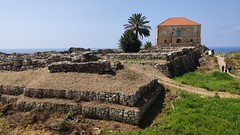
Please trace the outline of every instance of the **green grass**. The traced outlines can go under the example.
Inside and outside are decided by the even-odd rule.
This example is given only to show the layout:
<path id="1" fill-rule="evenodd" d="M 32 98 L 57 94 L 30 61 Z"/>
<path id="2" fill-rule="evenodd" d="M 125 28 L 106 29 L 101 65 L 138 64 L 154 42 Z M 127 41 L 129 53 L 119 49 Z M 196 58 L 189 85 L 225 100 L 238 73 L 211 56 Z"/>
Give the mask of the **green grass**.
<path id="1" fill-rule="evenodd" d="M 235 79 L 229 75 L 228 74 L 216 71 L 215 71 L 208 73 L 204 73 L 196 71 L 197 72 L 191 72 L 184 75 L 180 77 L 174 79 L 182 83 L 192 85 L 198 87 L 204 88 L 211 91 L 216 91 L 229 92 L 233 93 L 240 94 L 240 81 Z"/>
<path id="2" fill-rule="evenodd" d="M 201 97 L 197 95 L 183 92 L 180 94 L 182 98 L 178 100 L 172 101 L 172 106 L 174 106 L 174 109 L 170 109 L 162 122 L 151 124 L 153 125 L 141 131 L 136 131 L 124 133 L 118 133 L 114 132 L 114 133 L 105 132 L 102 134 L 114 134 L 143 135 L 159 135 L 157 134 L 167 135 L 178 134 L 183 135 L 187 134 L 206 135 L 221 135 L 225 134 L 234 135 L 240 135 L 240 99 L 225 99 L 210 97 Z"/>
<path id="3" fill-rule="evenodd" d="M 239 52 L 237 53 L 233 53 L 234 58 L 235 58 L 239 60 L 240 60 L 240 53 Z"/>

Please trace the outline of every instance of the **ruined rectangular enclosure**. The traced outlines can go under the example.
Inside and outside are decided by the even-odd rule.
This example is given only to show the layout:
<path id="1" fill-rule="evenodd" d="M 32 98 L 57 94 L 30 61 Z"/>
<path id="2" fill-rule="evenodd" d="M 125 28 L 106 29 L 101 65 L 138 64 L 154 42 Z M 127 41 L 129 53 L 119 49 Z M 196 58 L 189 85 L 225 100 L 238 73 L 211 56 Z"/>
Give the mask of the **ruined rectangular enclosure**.
<path id="1" fill-rule="evenodd" d="M 140 87 L 133 93 L 129 94 L 118 92 L 114 93 L 110 92 L 81 91 L 75 90 L 65 90 L 43 89 L 39 89 L 29 88 L 17 86 L 6 86 L 0 85 L 0 94 L 1 92 L 0 100 L 1 104 L 16 103 L 16 107 L 21 111 L 29 111 L 33 109 L 41 110 L 45 110 L 56 111 L 64 113 L 73 112 L 73 113 L 83 115 L 88 118 L 99 119 L 111 120 L 133 124 L 138 126 L 141 119 L 144 114 L 154 102 L 164 96 L 165 91 L 163 86 L 159 84 L 157 80 L 153 80 L 148 83 Z"/>
<path id="2" fill-rule="evenodd" d="M 157 102 L 162 104 L 165 94 L 164 87 L 158 83 L 158 80 L 151 78 L 139 80 L 137 80 L 129 85 L 125 85 L 124 80 L 127 78 L 121 78 L 121 85 L 116 87 L 110 79 L 104 81 L 111 84 L 110 90 L 103 89 L 93 86 L 87 89 L 83 89 L 75 87 L 77 89 L 70 89 L 67 87 L 53 88 L 49 85 L 46 87 L 22 87 L 19 82 L 16 86 L 9 85 L 6 83 L 0 84 L 0 103 L 3 104 L 11 103 L 15 102 L 18 109 L 22 111 L 30 111 L 34 109 L 41 110 L 57 111 L 64 113 L 72 112 L 76 114 L 83 115 L 88 118 L 111 120 L 128 123 L 136 125 L 140 125 L 142 119 L 152 105 Z M 181 75 L 187 72 L 195 70 L 199 64 L 198 60 L 207 49 L 205 46 L 200 45 L 200 46 L 184 48 L 163 48 L 156 50 L 146 50 L 139 53 L 108 53 L 106 58 L 119 60 L 124 59 L 157 59 L 165 61 L 164 63 L 160 63 L 154 64 L 155 69 L 163 73 L 169 77 L 173 77 Z M 74 62 L 76 56 L 72 57 L 61 56 L 54 60 L 51 55 L 48 53 L 50 59 L 44 61 L 40 60 L 34 65 L 33 60 L 27 68 L 23 60 L 22 65 L 18 66 L 18 60 L 15 64 L 17 71 L 25 66 L 25 69 L 32 69 L 32 67 L 41 67 L 42 63 L 44 68 L 48 67 L 48 75 L 51 74 L 50 76 L 44 76 L 48 78 L 57 73 L 57 77 L 62 76 L 67 77 L 66 72 L 73 72 L 79 75 L 87 73 L 89 77 L 96 76 L 96 74 L 107 74 L 116 70 L 116 65 L 112 66 L 109 62 L 94 61 L 75 63 Z M 12 70 L 14 66 L 1 64 L 3 70 Z M 37 70 L 37 72 L 47 72 L 46 70 Z M 129 72 L 125 72 L 122 77 L 128 75 Z M 62 78 L 61 82 L 70 80 Z M 74 76 L 76 79 L 83 76 Z M 98 79 L 101 83 L 103 78 Z M 143 76 L 137 76 L 137 78 L 142 78 Z M 85 78 L 87 80 L 91 80 L 91 78 Z M 37 73 L 32 70 L 31 73 Z M 59 60 L 59 58 L 63 59 L 64 61 Z M 109 76 L 105 76 L 105 78 L 109 78 Z M 134 84 L 134 88 L 130 86 Z M 54 64 L 50 62 L 55 61 Z M 14 70 L 9 72 L 16 72 Z M 92 85 L 90 83 L 86 85 Z M 82 81 L 81 79 L 77 81 Z"/>

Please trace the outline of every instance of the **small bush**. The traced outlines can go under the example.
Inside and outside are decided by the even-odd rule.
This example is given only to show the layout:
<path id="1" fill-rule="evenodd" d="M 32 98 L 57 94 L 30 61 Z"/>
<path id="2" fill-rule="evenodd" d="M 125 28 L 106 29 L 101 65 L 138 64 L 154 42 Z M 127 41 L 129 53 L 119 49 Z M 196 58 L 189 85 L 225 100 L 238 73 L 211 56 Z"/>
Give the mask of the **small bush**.
<path id="1" fill-rule="evenodd" d="M 139 52 L 141 47 L 142 43 L 141 41 L 135 38 L 135 34 L 133 32 L 129 31 L 127 32 L 125 32 L 121 37 L 119 41 L 119 45 L 120 49 L 121 49 L 125 52 Z"/>
<path id="2" fill-rule="evenodd" d="M 60 122 L 59 128 L 61 132 L 67 132 L 70 128 L 70 124 L 65 120 L 64 120 Z"/>
<path id="3" fill-rule="evenodd" d="M 152 47 L 152 43 L 149 41 L 147 41 L 144 45 L 144 49 L 148 49 Z"/>

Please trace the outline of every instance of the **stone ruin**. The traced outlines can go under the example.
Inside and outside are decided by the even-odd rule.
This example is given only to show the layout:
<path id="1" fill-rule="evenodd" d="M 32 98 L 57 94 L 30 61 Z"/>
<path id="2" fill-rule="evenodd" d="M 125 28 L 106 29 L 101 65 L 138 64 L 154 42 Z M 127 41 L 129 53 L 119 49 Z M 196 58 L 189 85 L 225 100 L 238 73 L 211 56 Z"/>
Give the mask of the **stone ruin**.
<path id="1" fill-rule="evenodd" d="M 152 105 L 157 102 L 162 105 L 165 93 L 164 87 L 158 83 L 158 80 L 153 80 L 138 88 L 135 92 L 131 93 L 124 93 L 120 91 L 113 92 L 97 92 L 93 91 L 65 90 L 44 89 L 34 88 L 29 88 L 21 86 L 6 86 L 0 85 L 0 104 L 4 104 L 15 103 L 18 110 L 23 111 L 30 111 L 34 109 L 41 111 L 45 110 L 54 111 L 65 113 L 71 112 L 75 114 L 83 115 L 87 118 L 99 119 L 112 120 L 116 121 L 129 123 L 135 125 L 141 125 L 141 121 L 144 117 Z"/>
<path id="2" fill-rule="evenodd" d="M 201 58 L 203 53 L 204 53 L 209 49 L 202 45 L 197 45 L 199 46 L 191 47 L 179 47 L 169 48 L 167 47 L 155 49 L 143 50 L 138 53 L 111 53 L 107 54 L 108 59 L 118 59 L 122 60 L 139 59 L 143 59 L 150 60 L 154 59 L 156 60 L 160 60 L 162 61 L 158 63 L 154 62 L 142 62 L 139 64 L 148 64 L 155 67 L 156 70 L 161 72 L 170 78 L 183 75 L 183 74 L 188 72 L 193 71 L 199 67 L 200 65 L 199 59 Z"/>
<path id="3" fill-rule="evenodd" d="M 95 52 L 91 51 L 81 48 L 70 48 L 69 51 L 73 52 L 71 53 L 66 53 L 60 54 L 62 53 L 43 52 L 39 52 L 31 54 L 3 54 L 5 53 L 0 54 L 0 70 L 13 71 L 24 71 L 22 70 L 41 68 L 48 67 L 48 68 L 51 73 L 62 72 L 80 72 L 85 73 L 114 74 L 116 70 L 123 69 L 123 65 L 119 62 L 114 62 L 112 63 L 106 60 L 102 60 L 97 56 Z M 102 49 L 101 52 L 103 51 Z M 109 51 L 108 49 L 107 52 Z"/>
<path id="4" fill-rule="evenodd" d="M 116 92 L 97 92 L 89 90 L 88 91 L 70 90 L 41 89 L 39 88 L 29 88 L 22 86 L 6 86 L 0 85 L 0 104 L 15 103 L 17 108 L 22 111 L 29 111 L 33 109 L 42 110 L 48 110 L 61 112 L 65 113 L 72 112 L 83 115 L 88 118 L 111 120 L 128 123 L 136 125 L 140 125 L 143 119 L 153 104 L 157 102 L 163 104 L 165 93 L 165 88 L 154 79 L 150 82 L 146 82 L 146 85 L 141 86 L 132 93 L 126 93 L 116 90 Z M 42 67 L 47 67 L 51 73 L 62 72 L 74 72 L 97 73 L 102 74 L 109 73 L 116 70 L 122 69 L 123 65 L 119 62 L 110 63 L 109 61 L 101 61 L 94 53 L 86 52 L 74 52 L 70 54 L 57 54 L 46 52 L 45 53 L 23 54 L 14 55 L 0 54 L 0 70 L 17 71 Z M 111 53 L 106 53 L 108 59 L 158 59 L 165 60 L 165 63 L 155 64 L 156 70 L 160 71 L 169 77 L 178 76 L 195 69 L 200 65 L 198 59 L 202 56 L 200 55 L 208 49 L 204 46 L 196 46 L 198 47 L 184 48 L 167 48 L 160 50 L 143 51 L 139 53 L 132 53 L 128 54 L 122 53 L 116 53 L 109 51 Z"/>

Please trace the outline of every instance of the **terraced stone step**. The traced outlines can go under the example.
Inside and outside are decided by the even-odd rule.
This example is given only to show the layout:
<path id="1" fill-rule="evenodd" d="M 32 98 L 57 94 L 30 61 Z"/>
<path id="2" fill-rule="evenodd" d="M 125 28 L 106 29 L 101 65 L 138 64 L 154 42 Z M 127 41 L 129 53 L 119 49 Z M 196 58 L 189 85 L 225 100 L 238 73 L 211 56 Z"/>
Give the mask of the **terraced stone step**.
<path id="1" fill-rule="evenodd" d="M 131 124 L 138 125 L 138 123 L 142 115 L 143 111 L 135 107 L 130 107 L 119 105 L 107 103 L 95 102 L 96 101 L 90 102 L 84 102 L 78 103 L 71 101 L 73 100 L 53 99 L 40 99 L 32 98 L 21 96 L 17 96 L 1 95 L 0 100 L 0 102 L 5 102 L 5 104 L 7 103 L 16 102 L 16 107 L 21 111 L 30 111 L 34 109 L 40 110 L 45 110 L 56 111 L 64 113 L 73 112 L 73 113 L 83 115 L 88 118 L 99 119 L 112 120 L 116 121 L 129 123 Z"/>
<path id="2" fill-rule="evenodd" d="M 136 106 L 138 107 L 143 105 L 147 102 L 152 98 L 159 94 L 163 93 L 164 89 L 162 85 L 158 83 L 158 79 L 154 79 L 156 80 L 153 80 L 147 84 L 138 88 L 135 92 L 130 94 L 126 93 L 123 93 L 118 91 L 114 93 L 112 92 L 101 92 L 89 91 L 69 90 L 60 90 L 48 89 L 30 88 L 15 86 L 6 86 L 0 85 L 0 94 L 16 95 L 20 95 L 22 94 L 27 97 L 36 98 L 40 98 L 38 99 L 45 98 L 51 98 L 66 99 L 70 100 L 89 101 L 98 101 L 117 104 L 129 106 Z M 153 96 L 148 96 L 146 99 L 146 95 L 151 95 Z"/>
<path id="3" fill-rule="evenodd" d="M 17 96 L 9 95 L 1 94 L 0 97 L 0 105 L 2 105 L 12 103 L 17 102 L 17 101 L 20 97 L 21 96 Z"/>

